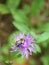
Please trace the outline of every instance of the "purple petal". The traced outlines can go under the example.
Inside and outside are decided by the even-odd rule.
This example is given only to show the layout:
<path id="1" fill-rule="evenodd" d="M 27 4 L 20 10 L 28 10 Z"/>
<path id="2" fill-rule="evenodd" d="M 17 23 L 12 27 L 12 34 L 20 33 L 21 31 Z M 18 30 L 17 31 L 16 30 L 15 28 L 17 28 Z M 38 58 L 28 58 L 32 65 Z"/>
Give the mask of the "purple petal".
<path id="1" fill-rule="evenodd" d="M 30 45 L 32 49 L 32 51 L 35 51 L 36 50 L 35 46 L 36 48 L 36 44 L 30 44 Z"/>
<path id="2" fill-rule="evenodd" d="M 24 47 L 28 47 L 33 41 L 32 35 L 31 37 L 29 34 L 25 37 L 24 46 Z"/>
<path id="3" fill-rule="evenodd" d="M 32 36 L 28 34 L 29 35 L 24 35 L 24 33 L 20 33 L 19 35 L 15 36 L 14 41 L 15 39 L 15 43 L 17 40 L 17 44 L 11 47 L 12 51 L 11 49 L 11 52 L 17 51 L 19 48 L 20 54 L 24 57 L 25 55 L 27 59 L 29 55 L 32 55 L 32 53 L 35 49 L 35 47 L 36 45 L 31 43 L 35 42 L 33 37 Z M 22 40 L 21 41 L 21 39 L 22 39 Z"/>
<path id="4" fill-rule="evenodd" d="M 19 40 L 24 38 L 24 36 L 25 38 L 24 33 L 20 33 L 20 34 L 15 36 L 14 40 L 16 41 L 20 41 Z"/>
<path id="5" fill-rule="evenodd" d="M 19 36 L 15 36 L 14 41 L 15 39 L 15 42 L 20 40 L 20 37 Z"/>
<path id="6" fill-rule="evenodd" d="M 25 37 L 24 34 L 25 33 L 20 33 L 19 37 L 21 38 L 19 39 L 23 39 Z"/>
<path id="7" fill-rule="evenodd" d="M 27 59 L 29 55 L 29 53 L 27 49 L 26 49 L 25 48 L 24 53 L 26 57 Z"/>
<path id="8" fill-rule="evenodd" d="M 14 52 L 18 50 L 18 47 L 14 46 L 12 48 L 11 46 L 11 51 L 9 52 Z"/>
<path id="9" fill-rule="evenodd" d="M 28 44 L 32 43 L 33 41 L 33 37 L 32 36 L 28 34 L 25 39 L 26 40 L 28 40 Z"/>
<path id="10" fill-rule="evenodd" d="M 28 45 L 28 41 L 27 38 L 24 42 L 24 45 L 22 45 L 26 48 L 27 48 L 29 44 Z"/>
<path id="11" fill-rule="evenodd" d="M 20 46 L 20 53 L 22 56 L 23 58 L 25 56 L 24 52 L 24 48 Z"/>

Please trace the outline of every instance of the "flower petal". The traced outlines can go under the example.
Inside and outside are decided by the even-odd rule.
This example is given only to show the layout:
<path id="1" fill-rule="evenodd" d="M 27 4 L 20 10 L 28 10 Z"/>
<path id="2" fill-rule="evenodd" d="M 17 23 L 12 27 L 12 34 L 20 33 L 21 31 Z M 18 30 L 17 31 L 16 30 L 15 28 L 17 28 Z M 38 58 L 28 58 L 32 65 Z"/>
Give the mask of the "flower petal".
<path id="1" fill-rule="evenodd" d="M 19 39 L 23 39 L 25 37 L 24 33 L 20 33 L 19 37 L 21 38 Z"/>
<path id="2" fill-rule="evenodd" d="M 11 47 L 11 48 L 10 52 L 14 52 L 18 50 L 18 47 L 15 46 Z"/>

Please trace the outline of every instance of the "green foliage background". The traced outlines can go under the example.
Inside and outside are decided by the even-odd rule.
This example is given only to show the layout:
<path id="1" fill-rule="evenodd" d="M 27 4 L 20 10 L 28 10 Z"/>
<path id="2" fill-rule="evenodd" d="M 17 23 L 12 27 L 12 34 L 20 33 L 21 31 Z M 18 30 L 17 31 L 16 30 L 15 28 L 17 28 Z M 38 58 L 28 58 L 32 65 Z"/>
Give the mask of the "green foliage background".
<path id="1" fill-rule="evenodd" d="M 45 0 L 31 0 L 31 4 L 23 3 L 21 3 L 22 0 L 6 0 L 6 3 L 2 4 L 4 3 L 0 3 L 0 14 L 4 14 L 2 15 L 7 14 L 11 14 L 13 18 L 12 24 L 13 24 L 14 27 L 15 25 L 16 30 L 12 32 L 14 33 L 10 33 L 12 34 L 10 35 L 8 40 L 7 45 L 5 45 L 1 48 L 0 49 L 3 54 L 1 55 L 0 56 L 0 62 L 3 61 L 8 64 L 11 60 L 10 58 L 12 57 L 13 57 L 13 60 L 11 61 L 15 61 L 14 60 L 18 62 L 19 60 L 21 64 L 23 62 L 27 59 L 25 59 L 23 60 L 21 56 L 21 55 L 18 54 L 18 51 L 15 53 L 10 54 L 10 56 L 9 58 L 9 54 L 8 55 L 6 54 L 9 53 L 9 47 L 12 47 L 10 46 L 14 43 L 13 39 L 14 35 L 18 33 L 23 32 L 26 34 L 29 33 L 33 35 L 35 37 L 37 46 L 36 49 L 36 51 L 34 51 L 35 54 L 36 52 L 35 57 L 36 55 L 37 54 L 37 55 L 40 54 L 42 55 L 39 60 L 41 61 L 43 65 L 49 65 L 49 19 L 47 20 L 42 20 L 40 14 L 40 13 L 44 6 Z M 36 65 L 35 62 L 36 64 L 36 59 L 35 61 L 33 57 L 30 61 L 30 65 Z M 49 14 L 49 10 L 48 9 L 46 10 L 45 8 L 44 13 L 48 15 Z M 33 19 L 35 16 L 35 22 L 34 19 L 32 21 L 32 17 Z M 22 5 L 20 7 L 20 2 Z M 38 51 L 40 53 L 37 53 Z"/>

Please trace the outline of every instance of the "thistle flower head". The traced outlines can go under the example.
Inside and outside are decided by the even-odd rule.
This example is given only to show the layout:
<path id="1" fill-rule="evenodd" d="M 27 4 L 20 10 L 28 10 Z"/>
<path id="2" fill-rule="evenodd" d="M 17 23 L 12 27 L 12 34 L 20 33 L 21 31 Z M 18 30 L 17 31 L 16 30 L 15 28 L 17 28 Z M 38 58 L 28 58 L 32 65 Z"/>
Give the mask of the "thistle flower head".
<path id="1" fill-rule="evenodd" d="M 32 55 L 32 53 L 35 49 L 35 45 L 37 44 L 34 44 L 35 40 L 34 41 L 34 37 L 29 34 L 25 35 L 24 33 L 20 33 L 19 35 L 15 35 L 14 40 L 16 42 L 15 45 L 14 45 L 11 47 L 12 51 L 10 52 L 14 52 L 18 50 L 19 48 L 20 53 L 23 57 L 26 56 L 28 58 L 29 55 Z"/>

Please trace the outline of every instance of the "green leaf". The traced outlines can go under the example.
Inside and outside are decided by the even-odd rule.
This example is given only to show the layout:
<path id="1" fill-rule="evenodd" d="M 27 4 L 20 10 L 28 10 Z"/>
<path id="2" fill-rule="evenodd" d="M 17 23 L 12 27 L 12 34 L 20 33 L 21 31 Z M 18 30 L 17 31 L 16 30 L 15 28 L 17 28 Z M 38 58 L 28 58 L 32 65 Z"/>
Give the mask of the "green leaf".
<path id="1" fill-rule="evenodd" d="M 4 55 L 0 55 L 0 62 L 3 62 L 4 60 L 5 63 L 9 63 L 10 60 L 8 56 Z"/>
<path id="2" fill-rule="evenodd" d="M 40 46 L 38 45 L 35 46 L 37 52 L 41 52 Z"/>
<path id="3" fill-rule="evenodd" d="M 1 54 L 0 56 L 0 62 L 4 61 L 3 60 L 3 56 Z"/>
<path id="4" fill-rule="evenodd" d="M 46 23 L 44 24 L 40 26 L 39 26 L 38 30 L 41 31 L 49 31 L 49 23 Z"/>
<path id="5" fill-rule="evenodd" d="M 34 58 L 32 58 L 31 60 L 30 58 L 29 65 L 36 65 L 36 62 Z"/>
<path id="6" fill-rule="evenodd" d="M 21 0 L 7 0 L 7 5 L 10 10 L 10 11 L 14 10 L 18 7 Z"/>
<path id="7" fill-rule="evenodd" d="M 14 21 L 13 24 L 19 31 L 26 33 L 29 31 L 29 28 L 25 25 L 21 23 Z"/>
<path id="8" fill-rule="evenodd" d="M 45 42 L 43 42 L 42 45 L 44 48 L 47 48 L 48 44 L 47 41 Z"/>
<path id="9" fill-rule="evenodd" d="M 25 13 L 25 14 L 29 14 L 30 12 L 30 6 L 26 4 L 23 4 L 23 9 Z"/>
<path id="10" fill-rule="evenodd" d="M 13 18 L 17 21 L 21 23 L 24 23 L 28 25 L 29 20 L 28 19 L 24 13 L 24 12 L 20 10 L 17 10 L 12 12 Z"/>
<path id="11" fill-rule="evenodd" d="M 34 28 L 30 29 L 30 33 L 33 37 L 34 35 L 35 40 L 36 39 L 36 35 L 37 36 L 34 29 L 32 29 Z"/>
<path id="12" fill-rule="evenodd" d="M 33 53 L 41 53 L 41 51 L 40 46 L 36 44 L 35 46 L 35 50 L 34 48 Z"/>
<path id="13" fill-rule="evenodd" d="M 38 36 L 37 37 L 37 43 L 41 43 L 47 41 L 49 38 L 49 32 L 44 32 L 44 33 Z"/>
<path id="14" fill-rule="evenodd" d="M 21 57 L 23 56 L 20 57 L 15 59 L 15 62 L 17 62 L 21 64 L 22 63 L 26 61 L 26 59 L 24 58 Z"/>
<path id="15" fill-rule="evenodd" d="M 2 53 L 7 54 L 9 53 L 9 46 L 5 45 L 3 45 L 1 49 Z"/>
<path id="16" fill-rule="evenodd" d="M 4 55 L 3 58 L 4 56 L 4 61 L 5 63 L 9 63 L 10 61 L 10 56 Z"/>
<path id="17" fill-rule="evenodd" d="M 10 12 L 6 5 L 2 4 L 0 4 L 0 12 L 1 14 L 5 14 L 10 13 Z"/>
<path id="18" fill-rule="evenodd" d="M 15 45 L 16 41 L 15 43 L 14 38 L 17 34 L 18 35 L 22 32 L 24 31 L 15 31 L 9 36 L 8 41 L 9 47 L 13 46 L 14 45 Z"/>
<path id="19" fill-rule="evenodd" d="M 39 13 L 39 12 L 43 6 L 44 4 L 44 0 L 34 0 L 31 6 L 31 15 L 30 13 L 31 16 L 36 14 Z"/>
<path id="20" fill-rule="evenodd" d="M 18 49 L 17 51 L 13 52 L 10 53 L 10 56 L 14 58 L 18 58 L 21 57 L 20 52 Z"/>
<path id="21" fill-rule="evenodd" d="M 21 32 L 15 31 L 9 36 L 8 42 L 10 47 L 15 44 L 14 37 L 16 35 L 20 33 Z"/>
<path id="22" fill-rule="evenodd" d="M 47 54 L 48 55 L 44 55 L 41 59 L 41 60 L 43 64 L 44 65 L 49 65 L 49 55 Z"/>

